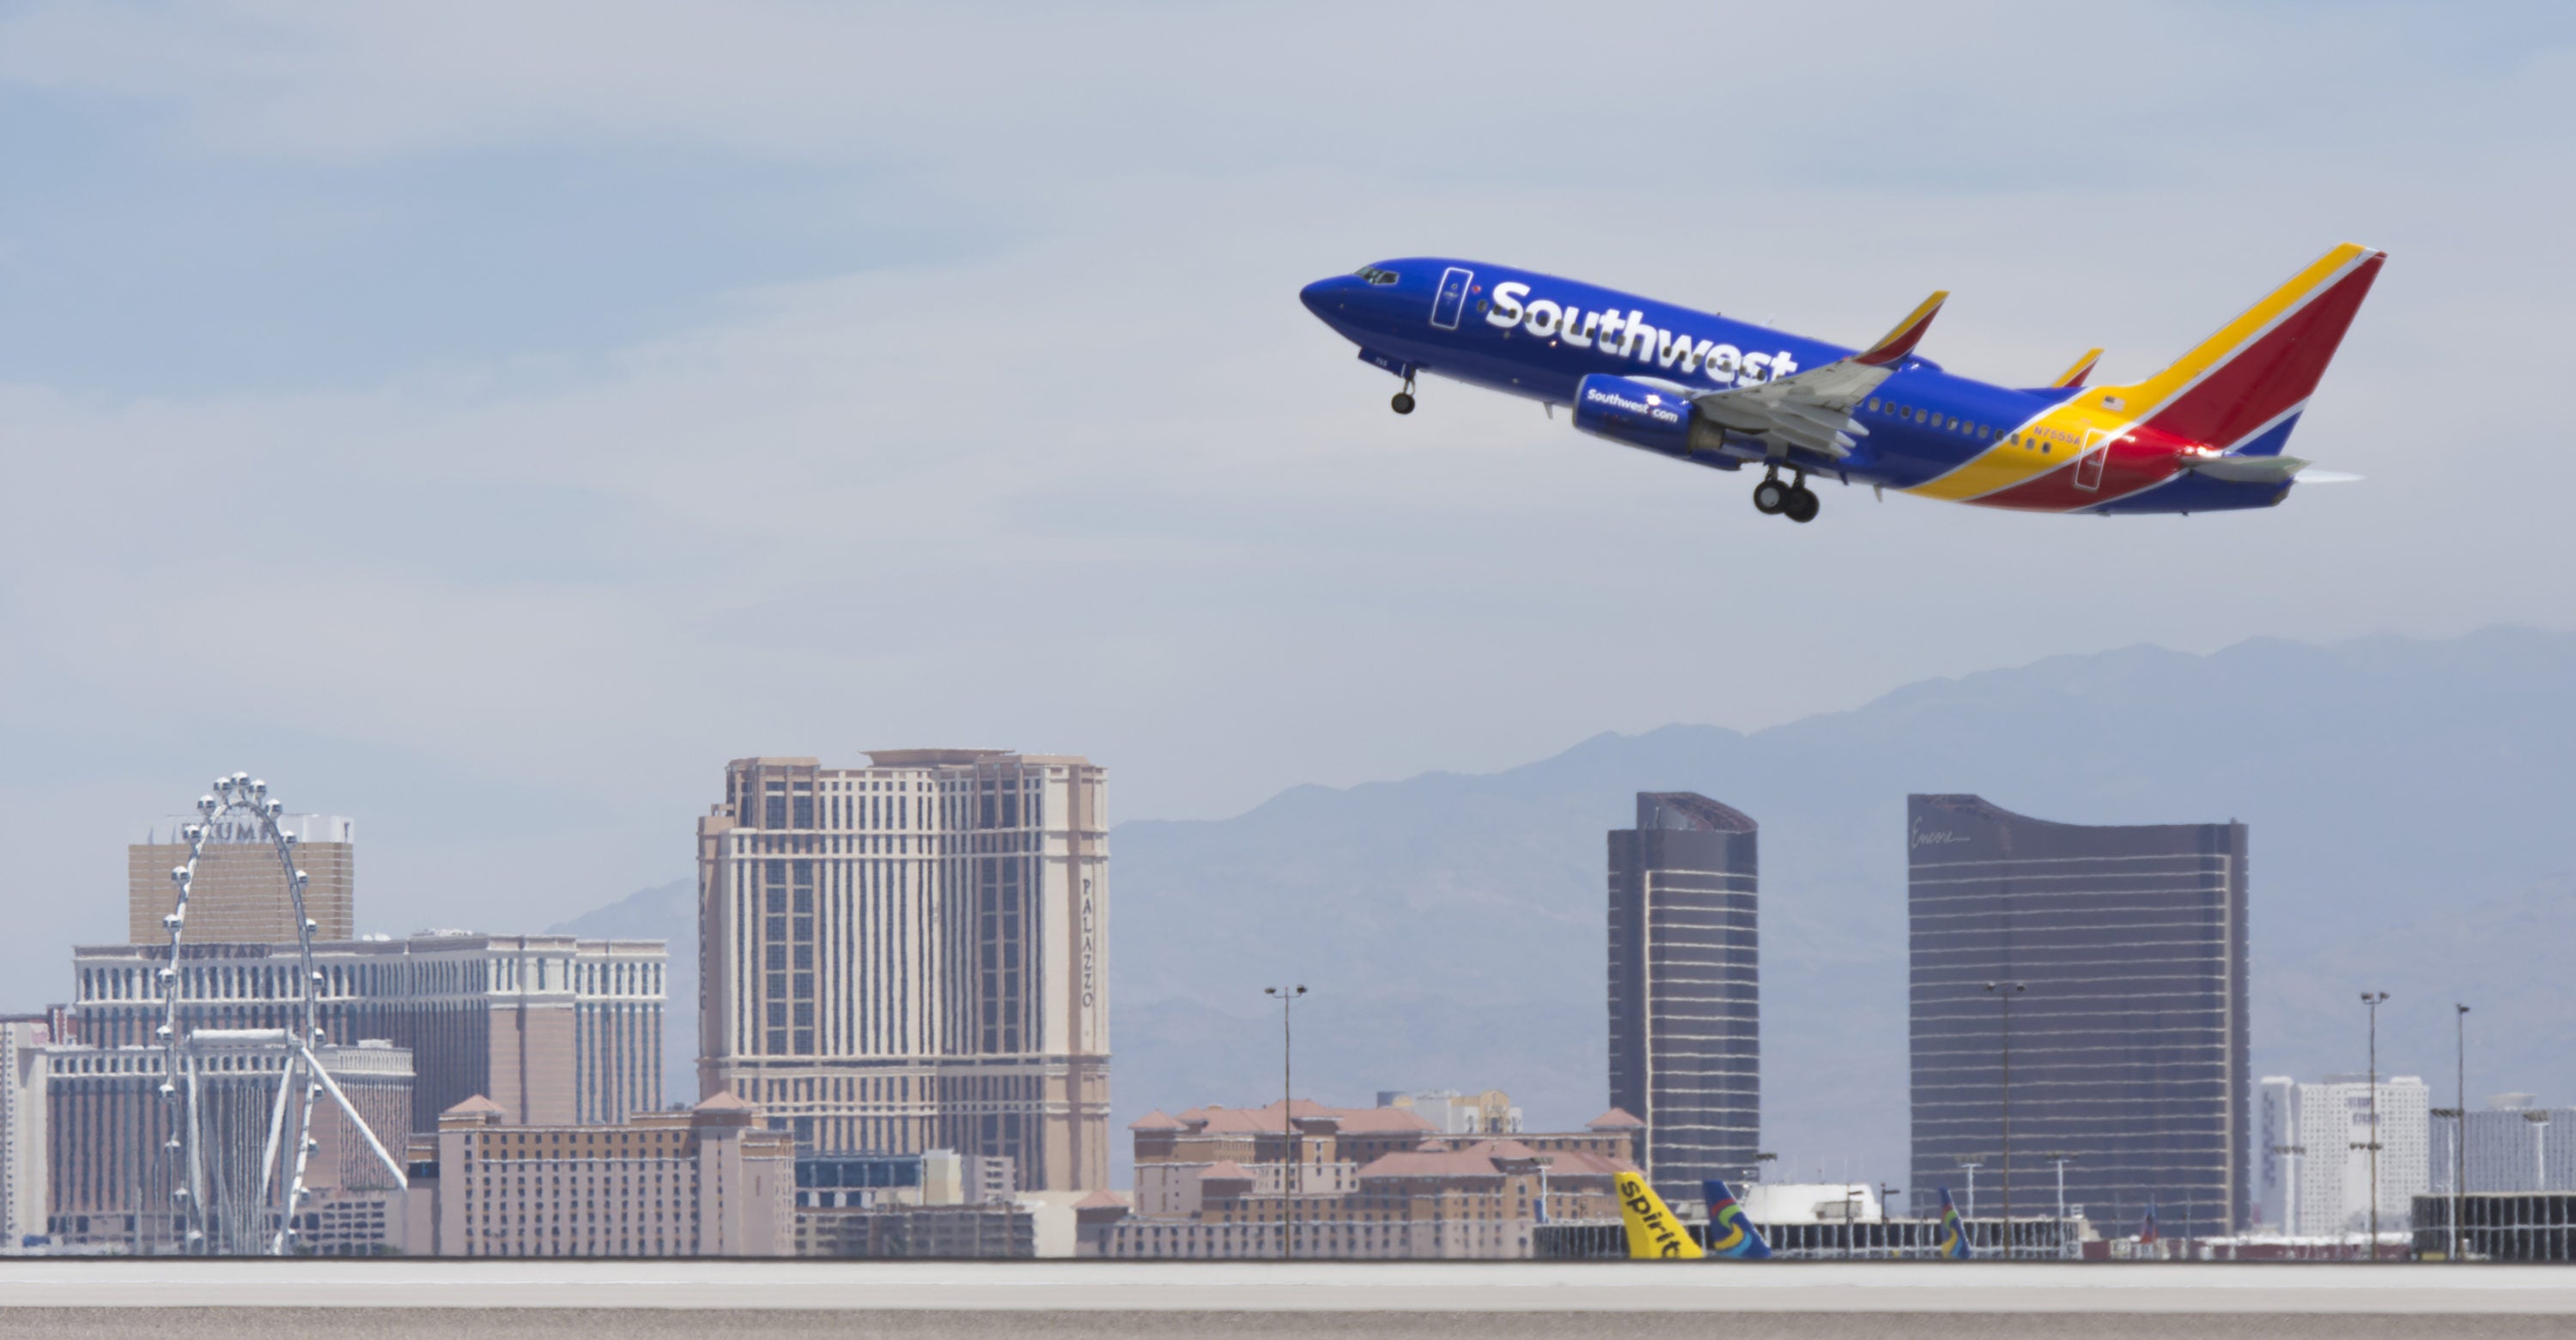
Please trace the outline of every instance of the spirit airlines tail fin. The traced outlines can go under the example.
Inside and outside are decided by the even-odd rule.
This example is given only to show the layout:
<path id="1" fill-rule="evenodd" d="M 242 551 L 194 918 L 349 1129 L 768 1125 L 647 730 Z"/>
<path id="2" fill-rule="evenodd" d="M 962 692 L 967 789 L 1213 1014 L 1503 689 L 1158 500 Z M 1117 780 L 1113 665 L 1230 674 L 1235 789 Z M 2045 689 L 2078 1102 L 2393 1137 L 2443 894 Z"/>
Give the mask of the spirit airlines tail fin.
<path id="1" fill-rule="evenodd" d="M 1938 1257 L 1953 1259 L 1967 1259 L 1971 1254 L 1962 1219 L 1946 1186 L 1940 1189 L 1940 1216 L 1936 1248 Z"/>
<path id="2" fill-rule="evenodd" d="M 1707 1250 L 1709 1254 L 1725 1258 L 1755 1260 L 1770 1258 L 1773 1252 L 1721 1179 L 1708 1179 L 1702 1184 L 1707 1205 L 1709 1228 Z"/>
<path id="3" fill-rule="evenodd" d="M 2099 388 L 2099 408 L 2132 416 L 2147 425 L 2224 451 L 2257 456 L 2278 454 L 2384 262 L 2385 252 L 2347 243 L 2326 254 L 2162 372 L 2130 386 Z"/>
<path id="4" fill-rule="evenodd" d="M 2063 373 L 2049 384 L 2051 388 L 2078 388 L 2082 387 L 2104 350 L 2100 348 L 2094 348 L 2089 350 Z"/>
<path id="5" fill-rule="evenodd" d="M 1705 1253 L 1641 1175 L 1624 1170 L 1616 1175 L 1615 1186 L 1622 1210 L 1631 1259 L 1701 1259 Z"/>

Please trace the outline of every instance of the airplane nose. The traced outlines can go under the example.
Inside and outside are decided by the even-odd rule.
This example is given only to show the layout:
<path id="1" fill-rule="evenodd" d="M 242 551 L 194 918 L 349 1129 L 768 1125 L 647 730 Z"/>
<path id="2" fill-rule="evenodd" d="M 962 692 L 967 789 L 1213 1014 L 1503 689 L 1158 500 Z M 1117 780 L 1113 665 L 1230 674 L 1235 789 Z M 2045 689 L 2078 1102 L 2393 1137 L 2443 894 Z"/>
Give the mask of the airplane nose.
<path id="1" fill-rule="evenodd" d="M 1336 276 L 1308 284 L 1300 292 L 1301 303 L 1317 316 L 1327 318 L 1339 307 L 1338 298 L 1346 292 L 1345 283 L 1350 276 Z"/>

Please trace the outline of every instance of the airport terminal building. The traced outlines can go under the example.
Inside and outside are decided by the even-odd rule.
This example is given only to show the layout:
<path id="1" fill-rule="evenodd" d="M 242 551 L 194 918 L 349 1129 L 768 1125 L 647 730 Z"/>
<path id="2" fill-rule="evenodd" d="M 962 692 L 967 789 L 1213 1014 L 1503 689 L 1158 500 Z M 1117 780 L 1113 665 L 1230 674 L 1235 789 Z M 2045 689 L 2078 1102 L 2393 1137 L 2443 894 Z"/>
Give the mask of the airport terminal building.
<path id="1" fill-rule="evenodd" d="M 2235 1230 L 2246 1218 L 2250 1161 L 2247 954 L 2247 826 L 2237 823 L 2085 827 L 2016 815 L 1973 795 L 1916 795 L 1908 803 L 1912 1155 L 1911 1182 L 1919 1214 L 1941 1186 L 1965 1187 L 1973 1163 L 1979 1214 L 2001 1211 L 2007 1146 L 2015 1215 L 2053 1213 L 2057 1156 L 2066 1156 L 2065 1196 L 2096 1224 L 2134 1226 L 2153 1208 L 2164 1236 L 2205 1236 Z"/>

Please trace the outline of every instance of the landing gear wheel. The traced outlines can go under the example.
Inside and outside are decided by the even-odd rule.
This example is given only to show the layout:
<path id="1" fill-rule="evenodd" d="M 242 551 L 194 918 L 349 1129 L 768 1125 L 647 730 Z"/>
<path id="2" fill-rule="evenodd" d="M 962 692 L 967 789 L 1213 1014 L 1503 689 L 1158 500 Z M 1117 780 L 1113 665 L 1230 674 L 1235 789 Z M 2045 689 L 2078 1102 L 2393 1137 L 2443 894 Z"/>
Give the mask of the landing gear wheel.
<path id="1" fill-rule="evenodd" d="M 1775 478 L 1767 478 L 1757 485 L 1753 493 L 1753 502 L 1757 511 L 1765 515 L 1777 515 L 1786 510 L 1793 495 L 1791 487 Z"/>
<path id="2" fill-rule="evenodd" d="M 1415 407 L 1415 397 L 1409 392 L 1398 392 L 1392 397 L 1391 406 L 1394 412 L 1400 415 L 1410 414 Z"/>
<path id="3" fill-rule="evenodd" d="M 1792 521 L 1803 524 L 1812 520 L 1820 511 L 1820 501 L 1813 491 L 1802 486 L 1792 490 L 1783 510 Z"/>

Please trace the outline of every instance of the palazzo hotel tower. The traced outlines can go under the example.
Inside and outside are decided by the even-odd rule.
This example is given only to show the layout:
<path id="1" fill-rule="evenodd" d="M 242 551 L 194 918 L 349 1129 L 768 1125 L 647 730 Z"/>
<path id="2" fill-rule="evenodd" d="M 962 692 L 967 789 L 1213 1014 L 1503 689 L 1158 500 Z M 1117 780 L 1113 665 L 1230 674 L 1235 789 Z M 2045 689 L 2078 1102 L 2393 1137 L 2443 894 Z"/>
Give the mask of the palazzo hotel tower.
<path id="1" fill-rule="evenodd" d="M 702 1096 L 729 1092 L 756 1105 L 805 1150 L 911 1153 L 941 1148 L 1013 1159 L 1025 1190 L 1089 1189 L 1108 1185 L 1107 870 L 1105 771 L 1080 757 L 928 749 L 872 752 L 869 767 L 825 767 L 812 758 L 747 758 L 727 765 L 724 801 L 699 821 Z"/>

